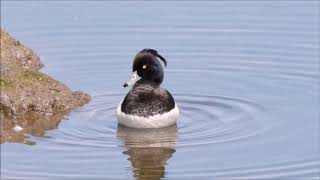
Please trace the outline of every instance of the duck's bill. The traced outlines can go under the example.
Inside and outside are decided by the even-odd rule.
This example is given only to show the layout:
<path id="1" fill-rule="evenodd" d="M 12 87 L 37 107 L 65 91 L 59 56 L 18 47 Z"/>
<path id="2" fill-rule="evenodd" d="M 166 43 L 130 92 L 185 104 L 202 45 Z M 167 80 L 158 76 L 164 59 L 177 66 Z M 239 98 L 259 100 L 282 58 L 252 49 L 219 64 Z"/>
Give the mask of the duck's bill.
<path id="1" fill-rule="evenodd" d="M 131 79 L 130 79 L 125 83 L 124 83 L 123 87 L 129 87 L 134 85 L 137 81 L 141 79 L 138 75 L 136 71 L 134 72 L 133 73 Z"/>

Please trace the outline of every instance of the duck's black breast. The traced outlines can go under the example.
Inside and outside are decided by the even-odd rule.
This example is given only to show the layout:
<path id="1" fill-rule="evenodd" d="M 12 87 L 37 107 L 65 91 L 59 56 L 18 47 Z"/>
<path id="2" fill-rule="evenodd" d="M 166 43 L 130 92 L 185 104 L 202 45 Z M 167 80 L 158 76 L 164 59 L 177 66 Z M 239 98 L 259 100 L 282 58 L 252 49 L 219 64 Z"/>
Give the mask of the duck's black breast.
<path id="1" fill-rule="evenodd" d="M 163 114 L 170 111 L 171 110 L 175 107 L 175 103 L 173 98 L 171 94 L 166 90 L 159 87 L 154 86 L 151 84 L 138 84 L 133 87 L 129 92 L 123 101 L 121 107 L 121 111 L 125 113 L 126 114 L 135 115 L 143 117 L 147 117 L 159 114 Z"/>

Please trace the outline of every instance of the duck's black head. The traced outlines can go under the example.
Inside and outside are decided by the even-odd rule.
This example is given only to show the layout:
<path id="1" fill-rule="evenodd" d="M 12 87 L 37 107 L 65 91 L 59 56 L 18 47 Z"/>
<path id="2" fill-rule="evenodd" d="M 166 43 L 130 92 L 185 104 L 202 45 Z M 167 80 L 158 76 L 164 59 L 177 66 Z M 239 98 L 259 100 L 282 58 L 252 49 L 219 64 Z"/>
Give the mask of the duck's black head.
<path id="1" fill-rule="evenodd" d="M 133 66 L 132 70 L 134 74 L 131 80 L 135 80 L 140 79 L 143 81 L 151 81 L 156 84 L 159 85 L 162 83 L 164 76 L 163 68 L 158 58 L 163 62 L 166 67 L 167 61 L 160 55 L 159 55 L 157 51 L 153 49 L 144 49 L 138 53 L 135 57 L 133 62 Z M 125 87 L 129 85 L 129 81 L 124 85 Z M 140 76 L 138 77 L 133 77 L 135 76 Z"/>

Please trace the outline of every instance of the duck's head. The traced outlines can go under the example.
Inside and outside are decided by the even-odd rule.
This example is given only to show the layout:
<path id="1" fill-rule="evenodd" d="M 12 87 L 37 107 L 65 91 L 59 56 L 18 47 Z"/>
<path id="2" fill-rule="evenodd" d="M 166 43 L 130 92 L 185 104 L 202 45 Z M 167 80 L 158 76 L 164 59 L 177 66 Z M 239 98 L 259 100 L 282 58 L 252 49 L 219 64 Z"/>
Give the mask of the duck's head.
<path id="1" fill-rule="evenodd" d="M 132 78 L 123 85 L 125 87 L 134 85 L 140 79 L 145 81 L 149 81 L 158 85 L 162 83 L 164 76 L 164 74 L 162 66 L 158 59 L 158 58 L 164 63 L 165 67 L 167 63 L 166 61 L 156 50 L 152 49 L 144 49 L 138 53 L 134 58 L 132 71 L 133 73 Z"/>

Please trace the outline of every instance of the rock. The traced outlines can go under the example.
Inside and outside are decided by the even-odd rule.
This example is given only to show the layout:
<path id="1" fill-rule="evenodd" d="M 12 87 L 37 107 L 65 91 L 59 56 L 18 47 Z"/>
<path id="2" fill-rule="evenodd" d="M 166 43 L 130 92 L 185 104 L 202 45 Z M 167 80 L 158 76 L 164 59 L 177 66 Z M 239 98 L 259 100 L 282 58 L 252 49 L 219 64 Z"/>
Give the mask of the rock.
<path id="1" fill-rule="evenodd" d="M 15 75 L 14 73 L 18 71 L 29 69 L 30 70 L 36 71 L 43 67 L 43 65 L 40 60 L 38 56 L 29 48 L 24 46 L 18 41 L 14 39 L 6 32 L 1 29 L 1 75 Z M 12 74 L 10 71 L 12 71 L 13 70 Z"/>
<path id="2" fill-rule="evenodd" d="M 17 125 L 12 129 L 16 132 L 19 132 L 23 130 L 23 128 L 21 126 Z"/>
<path id="3" fill-rule="evenodd" d="M 22 132 L 27 134 L 39 130 L 44 134 L 44 131 L 57 127 L 58 122 L 67 114 L 72 110 L 78 107 L 82 106 L 90 101 L 91 97 L 87 94 L 80 91 L 73 91 L 63 84 L 47 75 L 38 71 L 43 65 L 39 58 L 32 50 L 13 38 L 6 32 L 1 29 L 1 69 L 0 88 L 1 92 L 0 99 L 1 135 L 1 143 L 9 141 L 14 142 L 18 141 L 23 142 L 24 140 Z M 13 128 L 22 126 L 16 132 Z M 41 127 L 39 128 L 39 123 Z"/>

